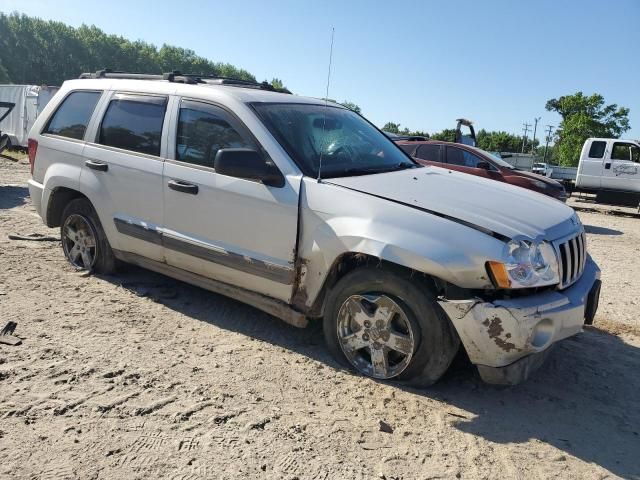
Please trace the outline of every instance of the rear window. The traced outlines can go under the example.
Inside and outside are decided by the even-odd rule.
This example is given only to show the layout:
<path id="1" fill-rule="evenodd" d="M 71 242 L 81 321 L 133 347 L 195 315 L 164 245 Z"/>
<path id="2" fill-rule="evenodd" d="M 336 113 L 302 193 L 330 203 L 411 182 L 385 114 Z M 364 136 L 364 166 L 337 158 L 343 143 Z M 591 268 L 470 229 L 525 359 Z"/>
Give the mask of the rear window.
<path id="1" fill-rule="evenodd" d="M 98 143 L 140 153 L 156 156 L 160 156 L 161 137 L 167 101 L 166 97 L 156 96 L 124 94 L 116 94 L 111 101 L 105 114 L 100 129 Z"/>
<path id="2" fill-rule="evenodd" d="M 70 94 L 65 98 L 52 117 L 43 133 L 57 135 L 80 140 L 84 138 L 85 131 L 90 120 L 96 105 L 101 95 L 101 92 L 93 91 L 78 91 Z"/>
<path id="3" fill-rule="evenodd" d="M 605 152 L 606 146 L 606 142 L 602 141 L 594 141 L 591 145 L 589 152 L 589 158 L 603 158 Z"/>

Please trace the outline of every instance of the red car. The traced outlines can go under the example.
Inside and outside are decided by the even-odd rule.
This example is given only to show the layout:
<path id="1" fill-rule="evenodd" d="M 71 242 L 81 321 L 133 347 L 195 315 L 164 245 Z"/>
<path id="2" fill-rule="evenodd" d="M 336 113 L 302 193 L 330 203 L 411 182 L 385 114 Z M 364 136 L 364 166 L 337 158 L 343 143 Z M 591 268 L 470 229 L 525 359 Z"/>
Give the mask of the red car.
<path id="1" fill-rule="evenodd" d="M 546 177 L 528 172 L 517 170 L 505 161 L 478 148 L 464 144 L 439 141 L 413 141 L 401 140 L 396 142 L 398 146 L 411 156 L 424 165 L 432 165 L 459 171 L 515 185 L 547 195 L 562 201 L 566 201 L 567 194 L 562 184 Z"/>

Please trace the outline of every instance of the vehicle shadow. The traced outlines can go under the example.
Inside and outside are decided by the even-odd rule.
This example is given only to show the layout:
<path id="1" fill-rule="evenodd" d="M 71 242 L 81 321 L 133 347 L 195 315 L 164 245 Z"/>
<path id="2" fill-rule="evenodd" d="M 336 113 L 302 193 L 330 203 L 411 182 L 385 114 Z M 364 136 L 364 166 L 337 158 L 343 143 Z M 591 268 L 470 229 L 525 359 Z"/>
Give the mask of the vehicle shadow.
<path id="1" fill-rule="evenodd" d="M 22 205 L 26 203 L 29 192 L 27 187 L 24 187 L 12 185 L 0 185 L 0 209 L 10 209 Z"/>
<path id="2" fill-rule="evenodd" d="M 564 459 L 558 454 L 548 460 L 564 461 L 568 455 L 599 466 L 623 478 L 640 478 L 640 412 L 638 394 L 640 387 L 640 349 L 624 342 L 621 338 L 596 329 L 589 329 L 580 335 L 561 342 L 550 355 L 545 365 L 525 383 L 510 388 L 483 384 L 473 366 L 457 363 L 441 381 L 427 389 L 412 389 L 400 384 L 394 386 L 409 393 L 448 403 L 461 414 L 452 414 L 455 428 L 498 444 L 523 444 L 532 439 L 551 445 L 566 454 Z M 197 320 L 279 346 L 321 362 L 334 369 L 343 369 L 325 349 L 320 322 L 312 322 L 307 329 L 298 329 L 242 303 L 136 267 L 127 267 L 126 271 L 116 276 L 101 277 L 140 296 L 146 296 L 170 309 Z"/>
<path id="3" fill-rule="evenodd" d="M 589 234 L 602 235 L 607 235 L 614 236 L 623 235 L 622 231 L 617 230 L 604 227 L 589 225 L 584 225 L 585 232 Z"/>

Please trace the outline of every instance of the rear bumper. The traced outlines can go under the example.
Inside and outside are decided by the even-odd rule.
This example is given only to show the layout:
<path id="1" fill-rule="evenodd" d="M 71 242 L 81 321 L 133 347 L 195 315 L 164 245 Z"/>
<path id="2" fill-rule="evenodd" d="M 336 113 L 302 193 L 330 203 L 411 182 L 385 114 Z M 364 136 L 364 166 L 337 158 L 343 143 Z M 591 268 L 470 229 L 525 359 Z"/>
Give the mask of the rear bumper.
<path id="1" fill-rule="evenodd" d="M 525 297 L 491 302 L 485 302 L 479 298 L 459 301 L 442 300 L 438 301 L 453 323 L 472 363 L 476 364 L 483 378 L 490 383 L 504 383 L 513 384 L 525 380 L 543 361 L 547 351 L 555 342 L 581 332 L 586 319 L 588 323 L 592 322 L 597 307 L 600 283 L 600 270 L 589 256 L 583 274 L 577 282 L 563 291 L 551 291 Z"/>
<path id="2" fill-rule="evenodd" d="M 28 182 L 28 186 L 31 199 L 32 203 L 40 217 L 44 219 L 44 216 L 42 210 L 42 199 L 44 190 L 44 186 L 31 178 Z"/>

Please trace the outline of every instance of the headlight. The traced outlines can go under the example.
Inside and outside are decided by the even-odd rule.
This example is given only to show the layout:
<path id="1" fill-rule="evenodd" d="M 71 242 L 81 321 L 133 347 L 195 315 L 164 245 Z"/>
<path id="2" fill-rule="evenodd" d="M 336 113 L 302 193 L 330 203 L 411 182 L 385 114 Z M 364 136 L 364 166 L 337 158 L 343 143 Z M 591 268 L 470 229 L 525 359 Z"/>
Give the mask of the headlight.
<path id="1" fill-rule="evenodd" d="M 535 287 L 555 284 L 559 282 L 558 263 L 554 249 L 549 243 L 520 239 L 515 239 L 508 242 L 505 249 L 503 262 L 489 262 L 488 266 L 496 285 L 501 288 L 520 288 Z"/>

